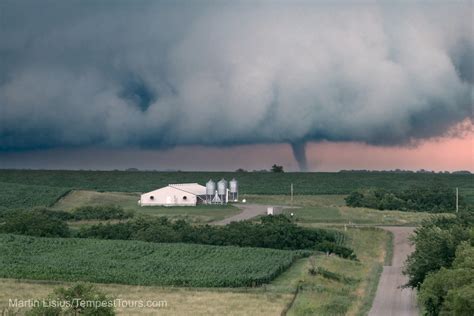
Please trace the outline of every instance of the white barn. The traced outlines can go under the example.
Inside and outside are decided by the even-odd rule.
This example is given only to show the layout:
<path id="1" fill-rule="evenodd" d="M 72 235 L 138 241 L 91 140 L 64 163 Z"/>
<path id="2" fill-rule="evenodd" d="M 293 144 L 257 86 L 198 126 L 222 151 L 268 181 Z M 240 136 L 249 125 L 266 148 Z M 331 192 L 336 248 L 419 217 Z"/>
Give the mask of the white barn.
<path id="1" fill-rule="evenodd" d="M 194 206 L 205 200 L 206 192 L 206 187 L 196 183 L 185 183 L 183 184 L 170 184 L 167 186 L 141 195 L 138 203 L 142 206 Z"/>

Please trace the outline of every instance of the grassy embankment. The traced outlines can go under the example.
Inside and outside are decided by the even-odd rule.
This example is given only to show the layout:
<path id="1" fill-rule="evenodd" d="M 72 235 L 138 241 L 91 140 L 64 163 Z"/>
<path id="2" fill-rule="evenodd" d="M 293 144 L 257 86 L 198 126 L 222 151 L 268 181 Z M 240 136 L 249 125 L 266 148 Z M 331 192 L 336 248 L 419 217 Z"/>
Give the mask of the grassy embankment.
<path id="1" fill-rule="evenodd" d="M 370 308 L 381 271 L 387 254 L 386 246 L 391 236 L 381 229 L 373 228 L 351 228 L 346 231 L 350 238 L 349 245 L 353 247 L 360 261 L 352 261 L 333 256 L 316 256 L 315 266 L 329 272 L 330 277 L 319 274 L 313 276 L 308 272 L 312 264 L 309 258 L 299 259 L 290 269 L 271 283 L 276 286 L 289 285 L 294 287 L 301 286 L 298 294 L 287 315 L 364 315 Z M 336 279 L 330 278 L 332 272 L 336 275 Z"/>

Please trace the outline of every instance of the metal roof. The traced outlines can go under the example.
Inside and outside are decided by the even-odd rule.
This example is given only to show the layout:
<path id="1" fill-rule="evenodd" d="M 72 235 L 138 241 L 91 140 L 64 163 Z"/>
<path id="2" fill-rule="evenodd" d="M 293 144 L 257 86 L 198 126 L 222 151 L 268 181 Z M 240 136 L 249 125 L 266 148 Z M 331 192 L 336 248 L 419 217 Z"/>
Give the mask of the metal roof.
<path id="1" fill-rule="evenodd" d="M 183 183 L 181 184 L 169 184 L 168 186 L 196 195 L 206 195 L 206 187 L 197 183 Z"/>

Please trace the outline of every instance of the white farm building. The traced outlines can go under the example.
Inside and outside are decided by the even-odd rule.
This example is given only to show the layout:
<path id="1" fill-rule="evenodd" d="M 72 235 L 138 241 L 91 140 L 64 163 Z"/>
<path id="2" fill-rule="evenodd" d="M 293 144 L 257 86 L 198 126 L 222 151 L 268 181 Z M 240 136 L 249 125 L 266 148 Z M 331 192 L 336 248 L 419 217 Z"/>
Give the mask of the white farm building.
<path id="1" fill-rule="evenodd" d="M 194 206 L 203 202 L 206 200 L 206 187 L 196 183 L 185 183 L 181 184 L 169 184 L 168 186 L 146 193 L 142 194 L 138 203 L 142 206 Z"/>

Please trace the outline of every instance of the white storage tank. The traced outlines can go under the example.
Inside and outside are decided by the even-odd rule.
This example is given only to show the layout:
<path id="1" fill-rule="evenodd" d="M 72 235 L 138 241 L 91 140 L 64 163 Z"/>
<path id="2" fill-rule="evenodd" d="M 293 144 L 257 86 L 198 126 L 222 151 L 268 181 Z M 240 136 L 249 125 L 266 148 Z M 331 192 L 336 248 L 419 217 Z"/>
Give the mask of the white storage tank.
<path id="1" fill-rule="evenodd" d="M 227 203 L 228 201 L 227 191 L 228 185 L 227 181 L 225 179 L 221 179 L 217 184 L 217 189 L 219 197 L 220 197 L 221 203 Z"/>
<path id="2" fill-rule="evenodd" d="M 231 193 L 237 193 L 238 191 L 238 182 L 234 177 L 229 183 L 229 188 Z"/>
<path id="3" fill-rule="evenodd" d="M 230 199 L 235 202 L 239 201 L 238 200 L 238 182 L 234 177 L 229 183 L 229 185 Z"/>
<path id="4" fill-rule="evenodd" d="M 216 184 L 211 178 L 206 184 L 206 200 L 209 204 L 211 202 L 216 190 Z"/>
<path id="5" fill-rule="evenodd" d="M 227 181 L 225 179 L 221 179 L 217 184 L 217 188 L 219 196 L 220 195 L 224 195 L 226 194 L 227 186 Z"/>

